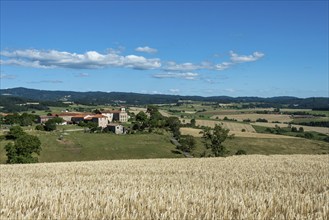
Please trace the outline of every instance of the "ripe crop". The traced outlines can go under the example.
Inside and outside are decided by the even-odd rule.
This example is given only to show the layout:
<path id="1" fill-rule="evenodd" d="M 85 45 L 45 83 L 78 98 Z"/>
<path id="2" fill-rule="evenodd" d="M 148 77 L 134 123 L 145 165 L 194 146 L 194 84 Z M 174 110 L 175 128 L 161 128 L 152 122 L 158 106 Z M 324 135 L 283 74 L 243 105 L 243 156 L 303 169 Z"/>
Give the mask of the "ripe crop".
<path id="1" fill-rule="evenodd" d="M 280 155 L 270 156 L 250 155 L 221 158 L 177 159 L 122 160 L 110 161 L 80 162 L 19 165 L 0 165 L 1 186 L 0 211 L 0 219 L 154 219 L 328 219 L 329 213 L 329 155 Z"/>

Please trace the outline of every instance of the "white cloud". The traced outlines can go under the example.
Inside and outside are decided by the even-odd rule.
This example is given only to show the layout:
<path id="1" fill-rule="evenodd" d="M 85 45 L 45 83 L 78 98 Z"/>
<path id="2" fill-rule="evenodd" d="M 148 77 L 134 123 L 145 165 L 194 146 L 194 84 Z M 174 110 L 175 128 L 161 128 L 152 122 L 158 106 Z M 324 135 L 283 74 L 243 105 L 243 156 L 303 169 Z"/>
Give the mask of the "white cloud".
<path id="1" fill-rule="evenodd" d="M 6 74 L 0 74 L 0 79 L 15 79 L 16 77 L 16 75 Z"/>
<path id="2" fill-rule="evenodd" d="M 236 92 L 236 90 L 231 88 L 227 89 L 224 89 L 225 92 L 229 92 L 232 93 Z"/>
<path id="3" fill-rule="evenodd" d="M 169 89 L 169 92 L 172 93 L 176 94 L 180 92 L 180 90 L 178 89 Z"/>
<path id="4" fill-rule="evenodd" d="M 251 62 L 256 61 L 261 58 L 266 54 L 259 52 L 255 51 L 257 52 L 255 52 L 251 55 L 239 55 L 235 53 L 232 51 L 230 51 L 230 57 L 231 61 L 235 62 L 236 63 Z"/>
<path id="5" fill-rule="evenodd" d="M 196 78 L 200 75 L 197 73 L 189 72 L 183 73 L 169 72 L 165 72 L 167 73 L 162 73 L 154 74 L 153 77 L 156 78 L 177 78 L 189 80 L 193 80 L 198 79 Z"/>
<path id="6" fill-rule="evenodd" d="M 220 64 L 216 64 L 214 67 L 215 70 L 220 70 L 218 71 L 224 70 L 229 68 L 234 64 L 229 62 L 228 62 L 224 62 Z"/>
<path id="7" fill-rule="evenodd" d="M 29 67 L 40 68 L 63 68 L 86 69 L 92 69 L 110 67 L 122 67 L 136 69 L 153 69 L 161 67 L 160 59 L 156 58 L 150 59 L 140 56 L 133 55 L 123 56 L 117 54 L 110 51 L 104 54 L 99 53 L 95 51 L 89 51 L 83 54 L 71 53 L 63 51 L 59 51 L 53 50 L 43 51 L 32 49 L 27 50 L 5 51 L 1 51 L 1 56 L 6 57 L 6 60 L 1 60 L 1 65 L 13 65 Z"/>
<path id="8" fill-rule="evenodd" d="M 82 77 L 80 78 L 85 77 L 89 77 L 89 74 L 87 73 L 78 73 L 80 74 L 76 74 L 75 77 Z"/>
<path id="9" fill-rule="evenodd" d="M 63 81 L 59 80 L 43 80 L 39 81 L 32 81 L 26 82 L 32 84 L 49 83 L 56 84 L 63 83 Z"/>
<path id="10" fill-rule="evenodd" d="M 138 52 L 143 52 L 152 54 L 157 53 L 158 50 L 154 48 L 151 48 L 147 46 L 143 47 L 138 47 L 134 50 Z"/>
<path id="11" fill-rule="evenodd" d="M 188 63 L 177 64 L 176 62 L 170 61 L 171 62 L 167 62 L 163 68 L 164 70 L 169 71 L 182 71 L 180 72 L 192 71 L 204 68 L 203 66 L 194 64 L 192 63 L 186 62 Z"/>

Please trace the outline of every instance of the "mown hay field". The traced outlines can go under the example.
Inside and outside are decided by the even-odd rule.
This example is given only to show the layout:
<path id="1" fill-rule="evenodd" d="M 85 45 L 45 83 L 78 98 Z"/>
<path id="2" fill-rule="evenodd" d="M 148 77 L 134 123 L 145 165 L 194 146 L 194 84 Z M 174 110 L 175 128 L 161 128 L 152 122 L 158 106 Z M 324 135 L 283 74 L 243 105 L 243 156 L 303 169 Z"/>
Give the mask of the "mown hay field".
<path id="1" fill-rule="evenodd" d="M 230 129 L 230 131 L 234 132 L 237 131 L 241 132 L 243 128 L 245 131 L 246 132 L 252 132 L 256 133 L 255 129 L 249 124 L 238 123 L 234 122 L 223 122 L 208 120 L 196 120 L 196 125 L 200 126 L 204 126 L 213 128 L 217 124 L 221 125 L 223 128 Z"/>
<path id="2" fill-rule="evenodd" d="M 181 159 L 159 159 L 57 163 L 21 165 L 0 165 L 1 185 L 0 210 L 0 219 L 151 219 L 324 219 L 328 219 L 329 213 L 329 155 L 293 155 L 269 156 L 251 155 L 249 156 L 236 156 L 223 158 Z"/>
<path id="3" fill-rule="evenodd" d="M 277 121 L 281 123 L 287 122 L 291 122 L 292 120 L 292 119 L 289 115 L 273 114 L 242 114 L 226 115 L 220 114 L 222 115 L 215 115 L 210 118 L 213 119 L 219 119 L 223 120 L 226 117 L 230 119 L 236 119 L 237 121 L 241 121 L 249 119 L 252 121 L 255 121 L 260 118 L 268 120 L 270 122 L 277 122 Z"/>

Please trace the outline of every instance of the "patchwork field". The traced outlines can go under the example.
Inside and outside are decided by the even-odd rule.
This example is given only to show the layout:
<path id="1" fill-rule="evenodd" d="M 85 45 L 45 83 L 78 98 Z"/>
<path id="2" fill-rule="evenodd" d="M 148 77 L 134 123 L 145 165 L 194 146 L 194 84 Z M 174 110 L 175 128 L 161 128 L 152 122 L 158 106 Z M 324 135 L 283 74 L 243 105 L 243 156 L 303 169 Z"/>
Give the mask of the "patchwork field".
<path id="1" fill-rule="evenodd" d="M 8 219 L 314 219 L 325 220 L 329 215 L 328 203 L 329 197 L 329 155 L 296 155 L 266 156 L 254 155 L 252 156 L 237 156 L 225 158 L 181 159 L 158 159 L 60 163 L 17 165 L 0 165 L 1 188 L 0 207 L 0 219 L 4 220 Z"/>

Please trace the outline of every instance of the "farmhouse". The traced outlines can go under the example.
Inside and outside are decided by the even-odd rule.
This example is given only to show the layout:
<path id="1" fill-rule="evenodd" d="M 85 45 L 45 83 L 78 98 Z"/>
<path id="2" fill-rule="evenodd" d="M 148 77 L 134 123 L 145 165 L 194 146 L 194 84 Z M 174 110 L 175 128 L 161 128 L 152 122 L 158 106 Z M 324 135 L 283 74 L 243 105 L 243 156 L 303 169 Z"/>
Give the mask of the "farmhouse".
<path id="1" fill-rule="evenodd" d="M 126 111 L 125 112 L 125 108 L 121 107 L 120 110 L 104 111 L 102 111 L 102 115 L 107 116 L 107 117 L 109 121 L 110 122 L 114 121 L 123 122 L 127 122 L 128 120 L 128 115 Z"/>
<path id="2" fill-rule="evenodd" d="M 108 120 L 106 116 L 99 114 L 95 115 L 93 115 L 85 117 L 85 119 L 83 120 L 88 121 L 96 122 L 98 125 L 98 127 L 102 127 L 103 128 L 107 127 L 108 123 Z"/>
<path id="3" fill-rule="evenodd" d="M 57 116 L 50 115 L 52 116 L 39 116 L 38 119 L 38 123 L 41 123 L 42 124 L 46 122 L 51 119 L 55 118 Z"/>
<path id="4" fill-rule="evenodd" d="M 124 127 L 122 125 L 116 124 L 110 124 L 107 126 L 109 129 L 109 130 L 116 134 L 124 134 L 126 132 Z"/>
<path id="5" fill-rule="evenodd" d="M 77 112 L 68 112 L 64 113 L 56 114 L 57 117 L 63 118 L 64 121 L 72 121 L 72 117 L 77 117 L 82 115 L 86 116 L 92 114 L 90 113 L 84 113 L 84 114 Z"/>

